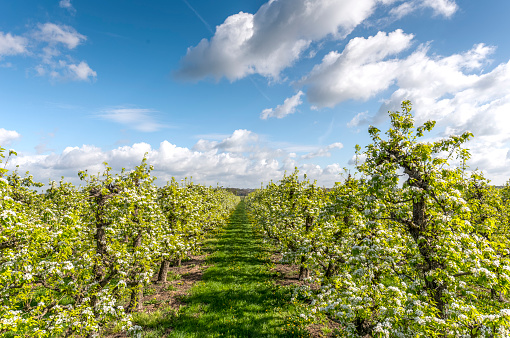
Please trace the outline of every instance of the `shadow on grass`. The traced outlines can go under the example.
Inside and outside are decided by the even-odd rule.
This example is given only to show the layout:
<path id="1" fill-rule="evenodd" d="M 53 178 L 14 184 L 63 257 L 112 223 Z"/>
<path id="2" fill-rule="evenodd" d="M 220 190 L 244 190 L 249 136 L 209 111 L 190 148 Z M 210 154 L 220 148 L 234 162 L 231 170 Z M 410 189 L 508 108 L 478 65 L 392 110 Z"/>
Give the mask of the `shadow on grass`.
<path id="1" fill-rule="evenodd" d="M 209 241 L 208 245 L 213 249 L 213 254 L 207 258 L 207 263 L 213 265 L 204 272 L 203 280 L 193 287 L 190 295 L 183 300 L 188 304 L 176 315 L 167 317 L 156 325 L 167 328 L 167 337 L 308 337 L 308 333 L 289 318 L 295 311 L 290 301 L 290 291 L 275 285 L 272 279 L 273 275 L 266 266 L 270 261 L 270 251 L 265 249 L 261 238 L 253 233 L 244 209 L 244 203 L 241 202 L 233 214 L 226 229 L 214 240 Z"/>

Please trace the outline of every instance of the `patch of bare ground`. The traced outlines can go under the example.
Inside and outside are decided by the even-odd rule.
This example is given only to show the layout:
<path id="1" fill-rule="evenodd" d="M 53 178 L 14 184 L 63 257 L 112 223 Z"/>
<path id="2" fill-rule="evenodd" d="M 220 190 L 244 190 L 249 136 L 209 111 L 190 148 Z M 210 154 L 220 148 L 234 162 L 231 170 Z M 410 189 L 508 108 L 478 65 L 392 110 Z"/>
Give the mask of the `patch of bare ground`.
<path id="1" fill-rule="evenodd" d="M 144 288 L 143 306 L 140 312 L 149 313 L 162 309 L 167 313 L 177 312 L 181 306 L 187 305 L 182 299 L 189 294 L 189 291 L 193 285 L 202 279 L 203 271 L 209 267 L 205 263 L 206 255 L 190 256 L 189 260 L 183 260 L 179 266 L 173 266 L 169 267 L 169 271 L 167 277 L 167 281 L 163 283 L 157 282 L 157 273 L 153 278 L 152 283 Z M 104 336 L 107 338 L 129 338 L 132 337 L 123 332 L 119 333 L 111 334 Z"/>
<path id="2" fill-rule="evenodd" d="M 293 264 L 281 263 L 282 255 L 281 253 L 273 253 L 271 256 L 271 261 L 275 266 L 270 270 L 275 273 L 276 284 L 280 286 L 301 286 L 306 285 L 313 289 L 317 289 L 320 287 L 318 284 L 314 283 L 304 280 L 299 280 L 299 265 Z"/>
<path id="3" fill-rule="evenodd" d="M 275 273 L 275 280 L 277 285 L 285 287 L 290 286 L 309 286 L 312 290 L 316 290 L 320 288 L 319 284 L 303 280 L 299 280 L 299 265 L 293 264 L 281 263 L 282 255 L 281 253 L 273 253 L 271 256 L 271 261 L 274 266 L 270 270 Z M 308 326 L 307 329 L 311 337 L 316 338 L 324 338 L 337 337 L 334 332 L 340 328 L 339 324 L 326 317 L 326 323 L 315 323 Z"/>
<path id="4" fill-rule="evenodd" d="M 162 307 L 178 310 L 180 306 L 185 305 L 182 299 L 188 294 L 189 290 L 194 284 L 202 279 L 203 272 L 208 266 L 205 265 L 205 254 L 198 256 L 191 256 L 189 260 L 183 261 L 180 266 L 169 267 L 169 272 L 167 276 L 167 283 L 157 283 L 157 275 L 153 279 L 153 283 L 145 288 L 143 300 L 143 311 L 150 313 Z"/>

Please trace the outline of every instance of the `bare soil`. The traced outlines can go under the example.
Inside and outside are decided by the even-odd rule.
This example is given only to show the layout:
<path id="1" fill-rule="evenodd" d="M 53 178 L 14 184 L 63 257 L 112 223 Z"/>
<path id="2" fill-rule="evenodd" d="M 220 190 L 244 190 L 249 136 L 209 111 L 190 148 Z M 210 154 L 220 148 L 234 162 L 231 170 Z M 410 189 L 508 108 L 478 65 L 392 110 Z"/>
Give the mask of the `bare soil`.
<path id="1" fill-rule="evenodd" d="M 203 271 L 209 267 L 205 263 L 206 254 L 197 256 L 191 256 L 190 259 L 182 261 L 180 266 L 170 266 L 167 278 L 167 282 L 161 283 L 157 283 L 157 274 L 155 275 L 151 284 L 145 287 L 144 292 L 142 312 L 151 313 L 163 307 L 167 311 L 178 311 L 181 306 L 187 305 L 182 299 L 189 294 L 189 291 L 194 284 L 202 279 Z M 104 336 L 107 338 L 130 338 L 130 336 L 123 332 Z"/>
<path id="2" fill-rule="evenodd" d="M 299 265 L 280 263 L 283 254 L 276 253 L 271 256 L 271 260 L 274 266 L 271 271 L 275 272 L 276 284 L 282 286 L 301 286 L 305 285 L 310 287 L 312 290 L 316 290 L 320 288 L 320 285 L 307 281 L 299 280 Z M 328 318 L 326 323 L 318 324 L 312 324 L 307 327 L 307 329 L 311 337 L 316 338 L 325 338 L 336 337 L 335 330 L 340 328 L 339 324 L 333 321 Z M 332 333 L 325 334 L 323 330 L 325 328 L 329 329 Z"/>
<path id="3" fill-rule="evenodd" d="M 157 276 L 153 279 L 153 283 L 147 287 L 145 293 L 143 300 L 143 311 L 150 313 L 162 307 L 178 310 L 180 306 L 186 305 L 182 300 L 189 292 L 189 290 L 194 284 L 202 279 L 203 271 L 208 267 L 205 263 L 205 254 L 198 256 L 191 256 L 190 260 L 182 261 L 181 266 L 170 267 L 166 283 L 157 283 Z"/>

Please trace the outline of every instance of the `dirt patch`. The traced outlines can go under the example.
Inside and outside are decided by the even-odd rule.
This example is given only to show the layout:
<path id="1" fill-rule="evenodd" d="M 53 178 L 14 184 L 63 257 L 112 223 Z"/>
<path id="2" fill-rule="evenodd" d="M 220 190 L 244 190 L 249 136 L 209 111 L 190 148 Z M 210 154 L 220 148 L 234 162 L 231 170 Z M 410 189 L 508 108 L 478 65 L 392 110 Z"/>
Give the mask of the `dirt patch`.
<path id="1" fill-rule="evenodd" d="M 340 329 L 340 325 L 337 323 L 328 319 L 327 323 L 325 324 L 313 324 L 308 326 L 307 329 L 310 334 L 310 337 L 317 338 L 326 338 L 337 337 L 339 336 L 335 334 L 335 331 Z"/>
<path id="2" fill-rule="evenodd" d="M 271 262 L 275 265 L 270 271 L 274 272 L 275 276 L 276 284 L 280 286 L 299 286 L 306 285 L 312 288 L 316 287 L 314 284 L 307 281 L 299 280 L 299 265 L 293 264 L 281 263 L 282 255 L 283 254 L 277 253 L 271 255 Z"/>
<path id="3" fill-rule="evenodd" d="M 202 280 L 203 271 L 209 267 L 205 265 L 205 255 L 191 256 L 189 260 L 183 261 L 180 266 L 169 267 L 169 272 L 167 276 L 167 283 L 157 283 L 157 276 L 153 279 L 153 283 L 147 286 L 144 291 L 143 304 L 143 312 L 150 313 L 162 307 L 178 310 L 180 306 L 185 304 L 182 300 L 188 293 L 190 288 L 198 281 Z"/>
<path id="4" fill-rule="evenodd" d="M 320 288 L 319 284 L 308 281 L 299 280 L 299 265 L 282 263 L 280 262 L 283 256 L 279 253 L 274 253 L 271 257 L 271 261 L 275 266 L 270 270 L 275 273 L 275 281 L 277 285 L 285 287 L 288 286 L 303 286 L 305 285 L 309 287 L 313 290 L 316 290 Z M 340 328 L 339 324 L 329 319 L 326 319 L 326 323 L 318 324 L 312 324 L 307 327 L 307 330 L 312 338 L 323 338 L 336 337 L 334 331 Z"/>
<path id="5" fill-rule="evenodd" d="M 182 299 L 189 294 L 189 291 L 194 284 L 202 279 L 203 273 L 209 266 L 205 264 L 206 255 L 199 255 L 197 256 L 191 256 L 188 260 L 182 261 L 181 266 L 173 266 L 169 267 L 169 271 L 167 277 L 167 283 L 157 283 L 157 273 L 153 278 L 152 283 L 144 288 L 143 306 L 140 312 L 151 313 L 163 307 L 167 312 L 178 311 L 181 306 L 187 305 Z M 104 336 L 107 338 L 131 338 L 124 332 L 112 334 Z"/>

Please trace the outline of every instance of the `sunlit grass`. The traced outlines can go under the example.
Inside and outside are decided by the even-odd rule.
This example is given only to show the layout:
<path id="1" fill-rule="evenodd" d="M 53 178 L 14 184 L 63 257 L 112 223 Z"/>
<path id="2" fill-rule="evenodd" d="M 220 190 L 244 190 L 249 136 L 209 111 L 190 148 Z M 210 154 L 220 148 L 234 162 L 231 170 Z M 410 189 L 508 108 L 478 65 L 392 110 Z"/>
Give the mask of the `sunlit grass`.
<path id="1" fill-rule="evenodd" d="M 148 315 L 137 314 L 134 321 L 145 329 L 142 337 L 307 337 L 308 333 L 304 328 L 305 323 L 299 320 L 296 306 L 291 303 L 291 291 L 287 288 L 276 286 L 273 280 L 273 273 L 269 270 L 270 262 L 270 250 L 263 243 L 261 238 L 253 232 L 245 213 L 243 201 L 241 202 L 234 213 L 227 228 L 214 239 L 208 241 L 207 245 L 212 253 L 207 259 L 207 264 L 211 266 L 204 272 L 203 279 L 192 288 L 189 296 L 184 299 L 187 304 L 176 313 L 162 311 Z"/>

